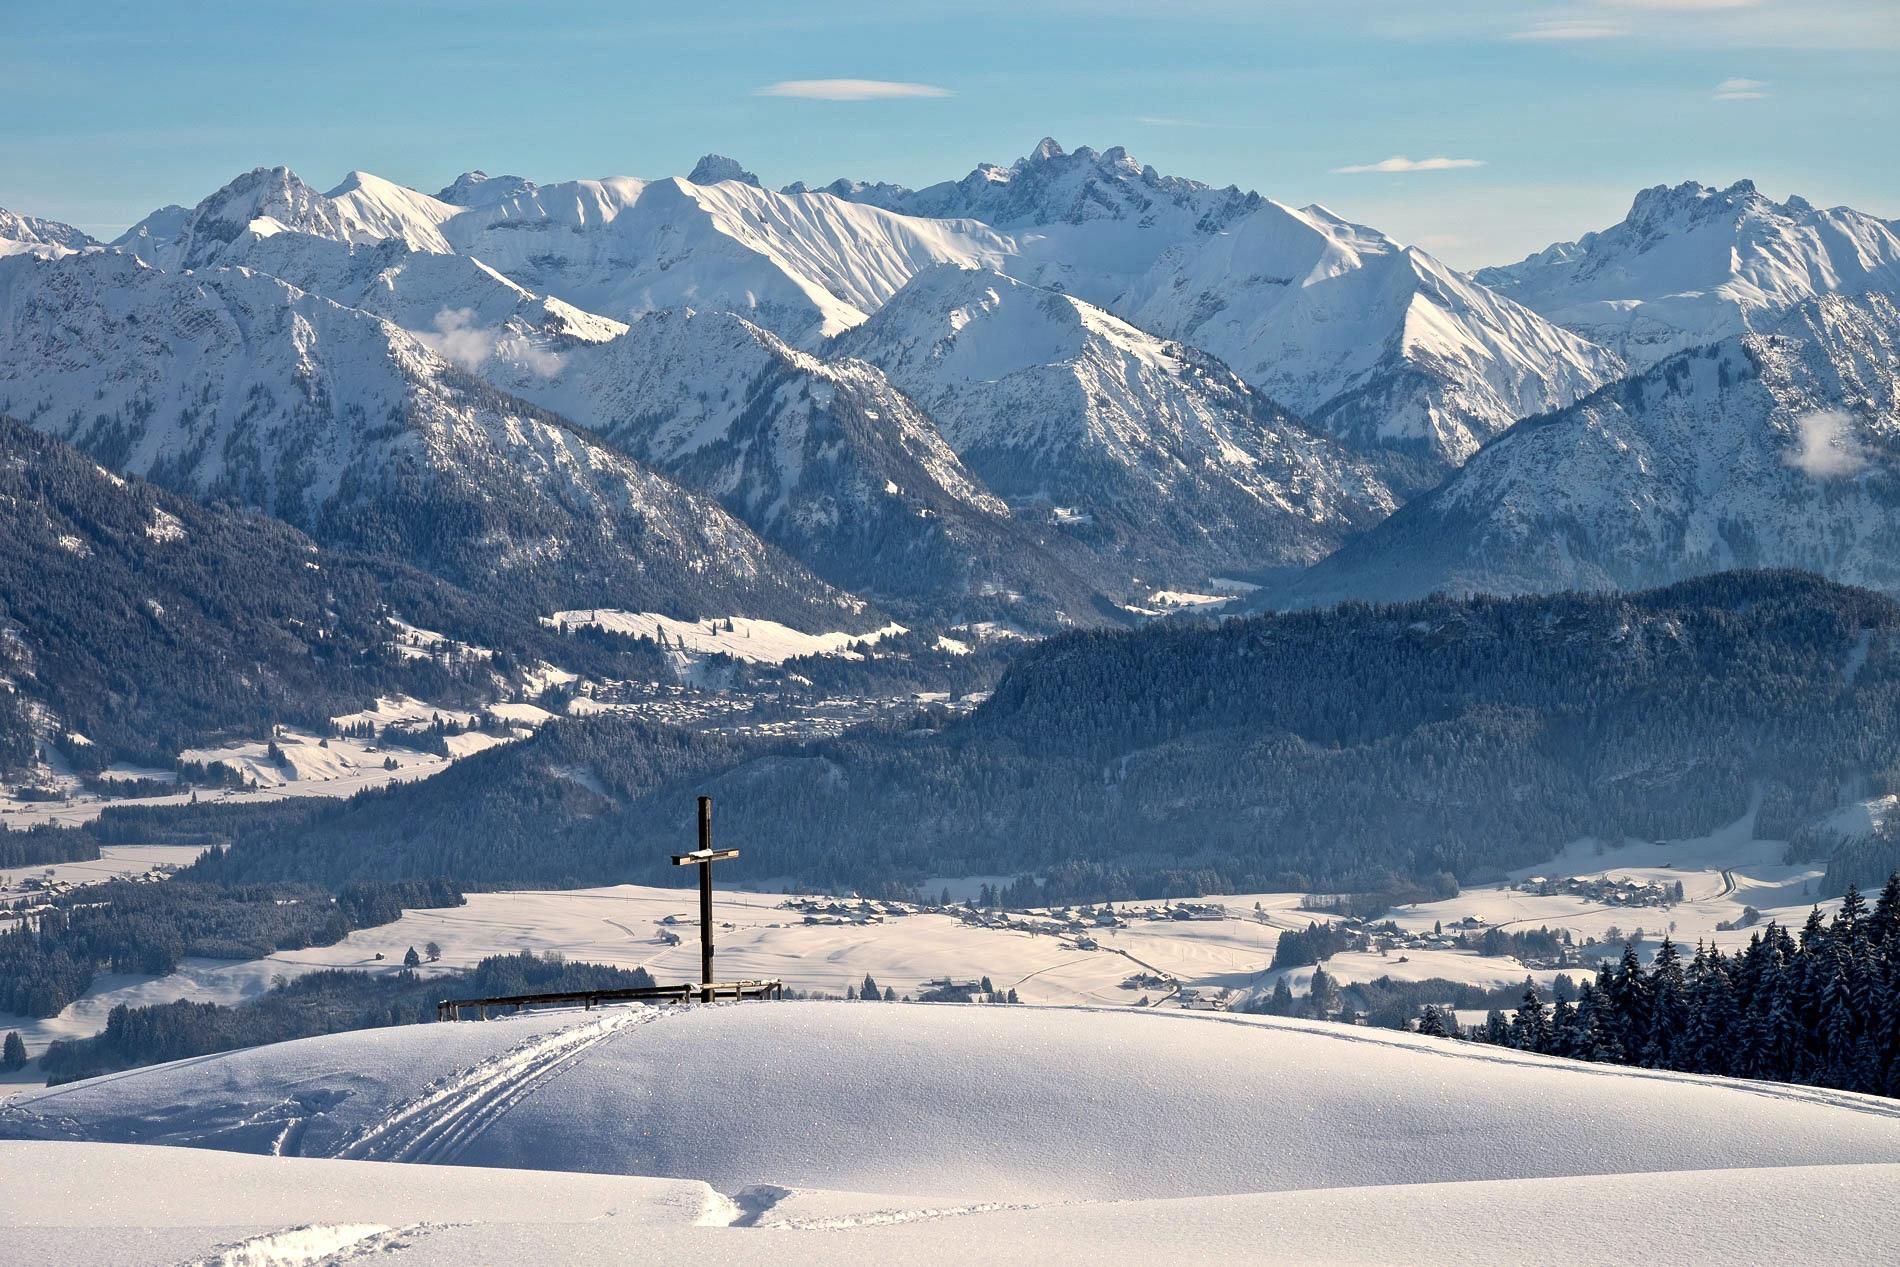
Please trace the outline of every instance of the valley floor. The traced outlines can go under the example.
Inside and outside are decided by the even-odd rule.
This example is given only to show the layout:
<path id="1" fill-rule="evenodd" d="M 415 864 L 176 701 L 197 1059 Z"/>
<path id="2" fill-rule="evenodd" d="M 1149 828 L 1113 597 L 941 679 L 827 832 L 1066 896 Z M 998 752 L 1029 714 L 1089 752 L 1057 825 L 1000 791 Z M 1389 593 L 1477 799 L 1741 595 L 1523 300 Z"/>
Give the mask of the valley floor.
<path id="1" fill-rule="evenodd" d="M 1182 905 L 1220 909 L 1212 919 L 1174 919 L 1175 903 L 1117 904 L 1120 927 L 1101 927 L 1056 913 L 957 915 L 929 911 L 900 915 L 861 912 L 855 900 L 790 900 L 779 894 L 720 890 L 715 907 L 719 973 L 724 978 L 777 978 L 801 993 L 841 995 L 869 975 L 901 996 L 918 996 L 933 980 L 981 981 L 1035 1004 L 1177 1007 L 1190 997 L 1236 1003 L 1285 979 L 1297 995 L 1309 990 L 1313 967 L 1270 969 L 1280 933 L 1337 917 L 1305 908 L 1306 894 L 1278 893 L 1212 896 Z M 1704 838 L 1604 848 L 1586 841 L 1502 884 L 1476 887 L 1443 901 L 1396 907 L 1379 918 L 1398 924 L 1403 936 L 1383 949 L 1339 952 L 1324 963 L 1338 982 L 1441 979 L 1486 988 L 1516 985 L 1529 976 L 1547 989 L 1563 973 L 1580 981 L 1639 932 L 1645 958 L 1666 934 L 1687 947 L 1701 940 L 1734 951 L 1770 919 L 1797 928 L 1819 900 L 1820 868 L 1783 862 L 1784 844 L 1752 838 L 1752 815 Z M 230 1003 L 257 995 L 272 981 L 327 967 L 394 972 L 408 950 L 436 944 L 442 957 L 422 972 L 471 967 L 487 956 L 525 951 L 562 954 L 570 960 L 645 968 L 662 982 L 698 979 L 697 912 L 690 891 L 627 885 L 587 890 L 477 893 L 459 908 L 407 911 L 397 923 L 356 931 L 336 945 L 281 952 L 256 962 L 189 960 L 168 977 L 108 975 L 57 1017 L 44 1020 L 0 1015 L 0 1030 L 18 1029 L 35 1056 L 53 1039 L 95 1034 L 113 1006 L 189 1000 Z M 1542 967 L 1457 946 L 1449 936 L 1492 928 L 1569 930 L 1579 963 Z M 1613 880 L 1632 886 L 1683 884 L 1683 900 L 1665 905 L 1630 905 L 1589 895 L 1592 885 Z M 1581 891 L 1541 893 L 1524 888 L 1535 875 L 1560 888 L 1573 879 Z M 1760 923 L 1725 930 L 1753 906 Z M 35 1067 L 0 1080 L 32 1081 Z"/>

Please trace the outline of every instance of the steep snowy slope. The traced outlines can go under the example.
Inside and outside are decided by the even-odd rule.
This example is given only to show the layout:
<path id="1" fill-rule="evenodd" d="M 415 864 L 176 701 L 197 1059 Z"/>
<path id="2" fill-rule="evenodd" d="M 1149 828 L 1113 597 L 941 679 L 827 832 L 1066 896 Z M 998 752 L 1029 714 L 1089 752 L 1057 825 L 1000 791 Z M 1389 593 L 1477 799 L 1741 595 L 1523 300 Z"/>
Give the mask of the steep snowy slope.
<path id="1" fill-rule="evenodd" d="M 1566 405 L 1620 373 L 1618 359 L 1415 250 L 1316 207 L 1296 211 L 1252 193 L 1161 175 L 1118 148 L 1067 153 L 1047 139 L 1031 155 L 1008 168 L 985 165 L 963 180 L 914 191 L 839 182 L 830 192 L 918 215 L 974 218 L 1011 234 L 1015 245 L 1001 267 L 1037 285 L 1065 289 L 1155 334 L 1193 344 L 1218 356 L 1249 382 L 1351 444 L 1395 452 L 1416 462 L 1412 481 L 1426 485 L 1518 418 Z"/>
<path id="2" fill-rule="evenodd" d="M 1736 566 L 1788 566 L 1891 591 L 1900 586 L 1900 311 L 1889 296 L 1811 300 L 1782 319 L 1772 334 L 1747 334 L 1673 357 L 1560 413 L 1525 423 L 1484 449 L 1439 491 L 1412 504 L 1302 577 L 1280 601 L 1315 603 L 1340 598 L 1406 598 L 1439 589 L 1501 592 L 1639 586 Z"/>
<path id="3" fill-rule="evenodd" d="M 825 196 L 775 194 L 735 178 L 705 185 L 678 179 L 647 181 L 617 178 L 521 188 L 509 197 L 473 206 L 444 229 L 454 244 L 530 288 L 615 318 L 682 305 L 734 310 L 794 341 L 806 341 L 856 325 L 917 271 L 935 264 L 994 265 L 1011 248 L 1008 240 L 978 224 L 918 220 Z"/>
<path id="4" fill-rule="evenodd" d="M 1745 180 L 1720 190 L 1693 182 L 1641 191 L 1623 222 L 1570 243 L 1559 243 L 1514 265 L 1482 270 L 1477 279 L 1563 326 L 1618 351 L 1635 367 L 1644 368 L 1675 352 L 1771 325 L 1777 314 L 1818 294 L 1900 290 L 1900 236 L 1891 224 L 1847 207 L 1818 209 L 1796 196 L 1777 204 Z"/>
<path id="5" fill-rule="evenodd" d="M 968 472 L 928 418 L 874 367 L 847 359 L 828 363 L 799 351 L 734 313 L 649 313 L 613 342 L 564 352 L 557 368 L 503 348 L 482 371 L 490 380 L 573 419 L 692 488 L 718 498 L 728 509 L 842 587 L 938 612 L 1001 615 L 1045 628 L 1093 618 L 1089 558 L 1044 526 L 1021 522 Z"/>
<path id="6" fill-rule="evenodd" d="M 71 446 L 0 416 L 0 678 L 0 779 L 10 780 L 33 763 L 36 741 L 86 773 L 119 761 L 167 770 L 180 750 L 225 736 L 266 737 L 275 722 L 321 730 L 328 718 L 363 708 L 385 693 L 474 701 L 495 686 L 486 672 L 442 672 L 429 658 L 402 655 L 389 611 L 470 637 L 528 664 L 561 650 L 533 618 L 501 619 L 471 596 L 400 563 L 326 551 L 286 524 L 230 507 L 209 507 L 109 472 Z"/>
<path id="7" fill-rule="evenodd" d="M 158 252 L 173 242 L 191 221 L 195 209 L 173 204 L 169 204 L 150 213 L 109 244 L 113 247 L 132 252 L 149 263 L 158 259 Z"/>
<path id="8" fill-rule="evenodd" d="M 134 227 L 118 241 L 150 264 L 170 270 L 204 267 L 229 262 L 227 248 L 242 237 L 289 230 L 345 242 L 372 242 L 394 237 L 419 250 L 447 252 L 451 249 L 437 227 L 458 208 L 363 173 L 354 173 L 328 195 L 319 193 L 286 167 L 252 169 L 209 196 L 181 218 L 176 207 L 162 208 Z"/>
<path id="9" fill-rule="evenodd" d="M 1052 524 L 1120 565 L 1125 574 L 1183 586 L 1202 585 L 1211 574 L 1304 565 L 1332 551 L 1345 537 L 1390 513 L 1395 500 L 1376 476 L 1328 441 L 1312 434 L 1215 360 L 1195 350 L 1155 338 L 1070 295 L 1042 290 L 992 272 L 945 267 L 918 276 L 865 323 L 834 341 L 835 352 L 874 363 L 937 418 L 952 449 L 1021 515 Z"/>
<path id="10" fill-rule="evenodd" d="M 29 253 L 49 257 L 80 251 L 98 245 L 95 240 L 80 230 L 64 223 L 23 215 L 0 207 L 0 256 Z"/>
<path id="11" fill-rule="evenodd" d="M 221 251 L 223 263 L 267 273 L 301 290 L 390 320 L 465 369 L 475 370 L 499 352 L 523 364 L 550 368 L 559 363 L 559 350 L 574 342 L 601 342 L 625 332 L 626 324 L 586 312 L 562 301 L 530 292 L 473 257 L 416 250 L 396 237 L 360 245 L 293 231 L 259 234 L 247 229 Z"/>
<path id="12" fill-rule="evenodd" d="M 167 274 L 120 253 L 97 253 L 48 262 L 25 257 L 0 262 L 0 409 L 76 444 L 107 465 L 203 496 L 238 500 L 286 519 L 325 541 L 391 555 L 514 602 L 541 602 L 543 610 L 595 604 L 743 613 L 834 625 L 843 600 L 715 506 L 576 433 L 562 422 L 480 384 L 388 323 L 239 268 Z"/>
<path id="13" fill-rule="evenodd" d="M 168 270 L 240 262 L 234 242 L 286 230 L 358 244 L 394 239 L 419 252 L 468 254 L 531 290 L 616 319 L 684 304 L 737 310 L 793 340 L 818 338 L 856 324 L 919 269 L 943 262 L 992 266 L 1012 248 L 1008 239 L 977 224 L 922 221 L 826 196 L 778 194 L 763 190 L 732 160 L 709 154 L 694 170 L 695 179 L 642 180 L 623 177 L 539 185 L 521 178 L 468 173 L 434 197 L 358 171 L 326 195 L 318 192 L 285 168 L 260 168 L 237 178 L 180 219 L 174 207 L 156 212 L 120 240 L 147 261 Z"/>

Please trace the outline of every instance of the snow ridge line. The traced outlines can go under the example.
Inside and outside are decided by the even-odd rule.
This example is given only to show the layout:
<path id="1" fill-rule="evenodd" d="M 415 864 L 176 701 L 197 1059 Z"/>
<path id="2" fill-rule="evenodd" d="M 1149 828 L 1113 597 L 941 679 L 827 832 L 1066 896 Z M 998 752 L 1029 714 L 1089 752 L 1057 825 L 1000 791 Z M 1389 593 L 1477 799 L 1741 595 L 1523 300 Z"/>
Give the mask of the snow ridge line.
<path id="1" fill-rule="evenodd" d="M 621 1029 L 655 1020 L 662 1014 L 656 1007 L 618 1009 L 590 1022 L 536 1038 L 440 1079 L 419 1095 L 389 1110 L 380 1120 L 364 1126 L 329 1152 L 332 1158 L 414 1162 L 450 1162 L 488 1127 L 576 1058 Z"/>
<path id="2" fill-rule="evenodd" d="M 1287 1022 L 1287 1018 L 1274 1018 L 1265 1026 L 1344 1042 L 1402 1049 L 1445 1058 L 1524 1067 L 1552 1067 L 1590 1076 L 1614 1076 L 1733 1089 L 1770 1099 L 1825 1106 L 1891 1118 L 1900 1118 L 1900 1102 L 1880 1096 L 1804 1085 L 1585 1061 L 1525 1052 L 1483 1043 L 1448 1039 L 1404 1042 L 1399 1031 L 1388 1031 L 1393 1037 L 1385 1039 L 1364 1027 L 1343 1026 L 1332 1022 L 1306 1021 Z M 1249 1026 L 1259 1024 L 1240 1015 L 1205 1012 L 1186 1014 L 1203 1023 Z M 1176 1015 L 1139 1009 L 1083 1005 L 1071 1010 L 1093 1012 L 1118 1012 L 1161 1020 Z"/>

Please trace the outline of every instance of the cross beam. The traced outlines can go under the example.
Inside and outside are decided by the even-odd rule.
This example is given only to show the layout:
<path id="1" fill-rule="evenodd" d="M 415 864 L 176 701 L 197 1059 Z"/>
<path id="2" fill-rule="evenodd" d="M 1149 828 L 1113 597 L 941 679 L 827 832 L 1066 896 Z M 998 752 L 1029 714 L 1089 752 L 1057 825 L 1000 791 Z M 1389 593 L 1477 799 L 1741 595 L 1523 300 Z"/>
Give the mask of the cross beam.
<path id="1" fill-rule="evenodd" d="M 675 866 L 698 865 L 701 933 L 701 998 L 703 1002 L 712 1002 L 713 995 L 712 878 L 712 863 L 739 857 L 738 848 L 715 850 L 712 845 L 712 797 L 701 795 L 698 799 L 699 848 L 693 852 L 671 856 Z"/>

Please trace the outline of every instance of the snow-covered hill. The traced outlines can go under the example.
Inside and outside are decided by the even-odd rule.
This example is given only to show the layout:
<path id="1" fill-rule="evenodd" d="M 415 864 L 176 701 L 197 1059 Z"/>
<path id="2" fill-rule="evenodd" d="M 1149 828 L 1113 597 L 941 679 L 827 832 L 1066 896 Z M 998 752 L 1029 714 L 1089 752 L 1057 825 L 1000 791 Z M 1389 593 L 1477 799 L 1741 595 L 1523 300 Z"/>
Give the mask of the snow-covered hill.
<path id="1" fill-rule="evenodd" d="M 251 504 L 306 529 L 322 541 L 385 553 L 511 601 L 549 600 L 542 609 L 613 603 L 690 615 L 711 601 L 721 609 L 835 627 L 843 599 L 718 508 L 537 410 L 491 390 L 389 323 L 241 268 L 164 273 L 121 253 L 92 253 L 51 261 L 23 257 L 0 261 L 0 410 L 78 445 L 104 464 L 195 494 Z"/>
<path id="2" fill-rule="evenodd" d="M 1900 310 L 1886 295 L 1811 300 L 1783 318 L 1771 334 L 1748 334 L 1675 356 L 1566 410 L 1521 425 L 1480 452 L 1440 490 L 1412 504 L 1302 577 L 1280 601 L 1416 597 L 1435 590 L 1510 592 L 1642 586 L 1742 565 L 1795 567 L 1890 591 L 1900 589 Z"/>
<path id="3" fill-rule="evenodd" d="M 178 1154 L 234 1203 L 206 1221 L 200 1199 L 171 1184 L 90 1206 L 82 1227 L 198 1226 L 198 1241 L 165 1244 L 175 1262 L 190 1244 L 277 1234 L 303 1223 L 384 1223 L 359 1238 L 402 1229 L 390 1255 L 445 1262 L 477 1244 L 451 1224 L 523 1217 L 473 1211 L 445 1175 L 479 1187 L 484 1172 L 385 1169 L 381 1201 L 414 1211 L 398 1220 L 341 1217 L 377 1205 L 350 1171 L 324 1157 L 645 1176 L 611 1224 L 615 1240 L 698 1224 L 697 1254 L 730 1258 L 773 1227 L 769 1253 L 859 1257 L 993 1247 L 1008 1260 L 1053 1244 L 1171 1245 L 1171 1258 L 1227 1260 L 1298 1245 L 1288 1259 L 1414 1260 L 1421 1240 L 1445 1258 L 1503 1244 L 1472 1207 L 1504 1225 L 1517 1261 L 1572 1260 L 1586 1239 L 1595 1261 L 1635 1261 L 1692 1243 L 1697 1261 L 1757 1261 L 1770 1245 L 1837 1251 L 1849 1262 L 1899 1205 L 1900 1117 L 1890 1102 L 1852 1095 L 1562 1062 L 1490 1048 L 1326 1024 L 1198 1014 L 931 1005 L 811 1003 L 604 1012 L 362 1032 L 261 1048 L 17 1096 L 0 1108 L 0 1133 L 13 1138 L 167 1143 L 278 1156 L 249 1163 Z M 562 1197 L 601 1200 L 603 1178 L 520 1177 L 544 1204 L 540 1260 L 607 1243 L 589 1237 Z M 0 1146 L 0 1155 L 103 1175 L 149 1165 L 142 1153 L 50 1144 Z M 50 1229 L 62 1186 L 23 1174 L 8 1219 Z M 246 1176 L 304 1175 L 293 1211 L 264 1213 L 243 1199 Z M 1663 1217 L 1613 1218 L 1590 1203 L 1647 1191 L 1638 1206 Z M 115 1240 L 70 1236 L 39 1243 L 108 1252 Z M 1385 1211 L 1362 1226 L 1312 1215 L 1313 1211 Z M 1522 1218 L 1552 1198 L 1582 1221 Z M 857 1239 L 869 1225 L 909 1228 L 898 1241 Z M 1306 1227 L 1306 1240 L 1276 1241 L 1280 1222 Z M 413 1182 L 437 1204 L 401 1199 Z"/>
<path id="4" fill-rule="evenodd" d="M 986 164 L 962 180 L 915 191 L 838 182 L 827 192 L 921 216 L 973 218 L 1010 234 L 1014 246 L 999 266 L 1023 280 L 1072 293 L 1154 333 L 1216 354 L 1249 382 L 1342 439 L 1365 448 L 1396 451 L 1423 465 L 1412 479 L 1424 485 L 1519 418 L 1566 405 L 1619 374 L 1618 359 L 1416 250 L 1315 206 L 1298 211 L 1254 194 L 1159 174 L 1118 148 L 1067 152 L 1046 138 L 1031 155 L 1006 168 Z"/>
<path id="5" fill-rule="evenodd" d="M 1042 627 L 1090 617 L 1091 560 L 1044 525 L 1021 522 L 965 468 L 930 419 L 871 365 L 847 359 L 826 362 L 796 349 L 735 313 L 683 311 L 647 314 L 611 343 L 568 350 L 552 370 L 536 352 L 518 357 L 505 348 L 481 370 L 492 381 L 573 419 L 690 487 L 717 498 L 734 514 L 841 586 L 911 606 L 1005 616 Z"/>
<path id="6" fill-rule="evenodd" d="M 1642 190 L 1622 222 L 1573 242 L 1556 244 L 1516 264 L 1480 271 L 1478 280 L 1569 329 L 1619 352 L 1635 367 L 1644 368 L 1677 351 L 1772 325 L 1778 314 L 1820 294 L 1900 290 L 1900 236 L 1892 224 L 1845 206 L 1819 210 L 1797 195 L 1777 204 L 1745 179 L 1721 190 L 1693 182 Z"/>
<path id="7" fill-rule="evenodd" d="M 864 324 L 834 341 L 835 353 L 874 363 L 932 413 L 952 449 L 1020 514 L 1067 532 L 1151 583 L 1204 584 L 1208 575 L 1305 565 L 1390 512 L 1395 500 L 1377 476 L 1329 441 L 1311 433 L 1214 359 L 1183 345 L 1156 338 L 1071 295 L 1036 288 L 993 272 L 946 267 L 919 275 Z"/>

